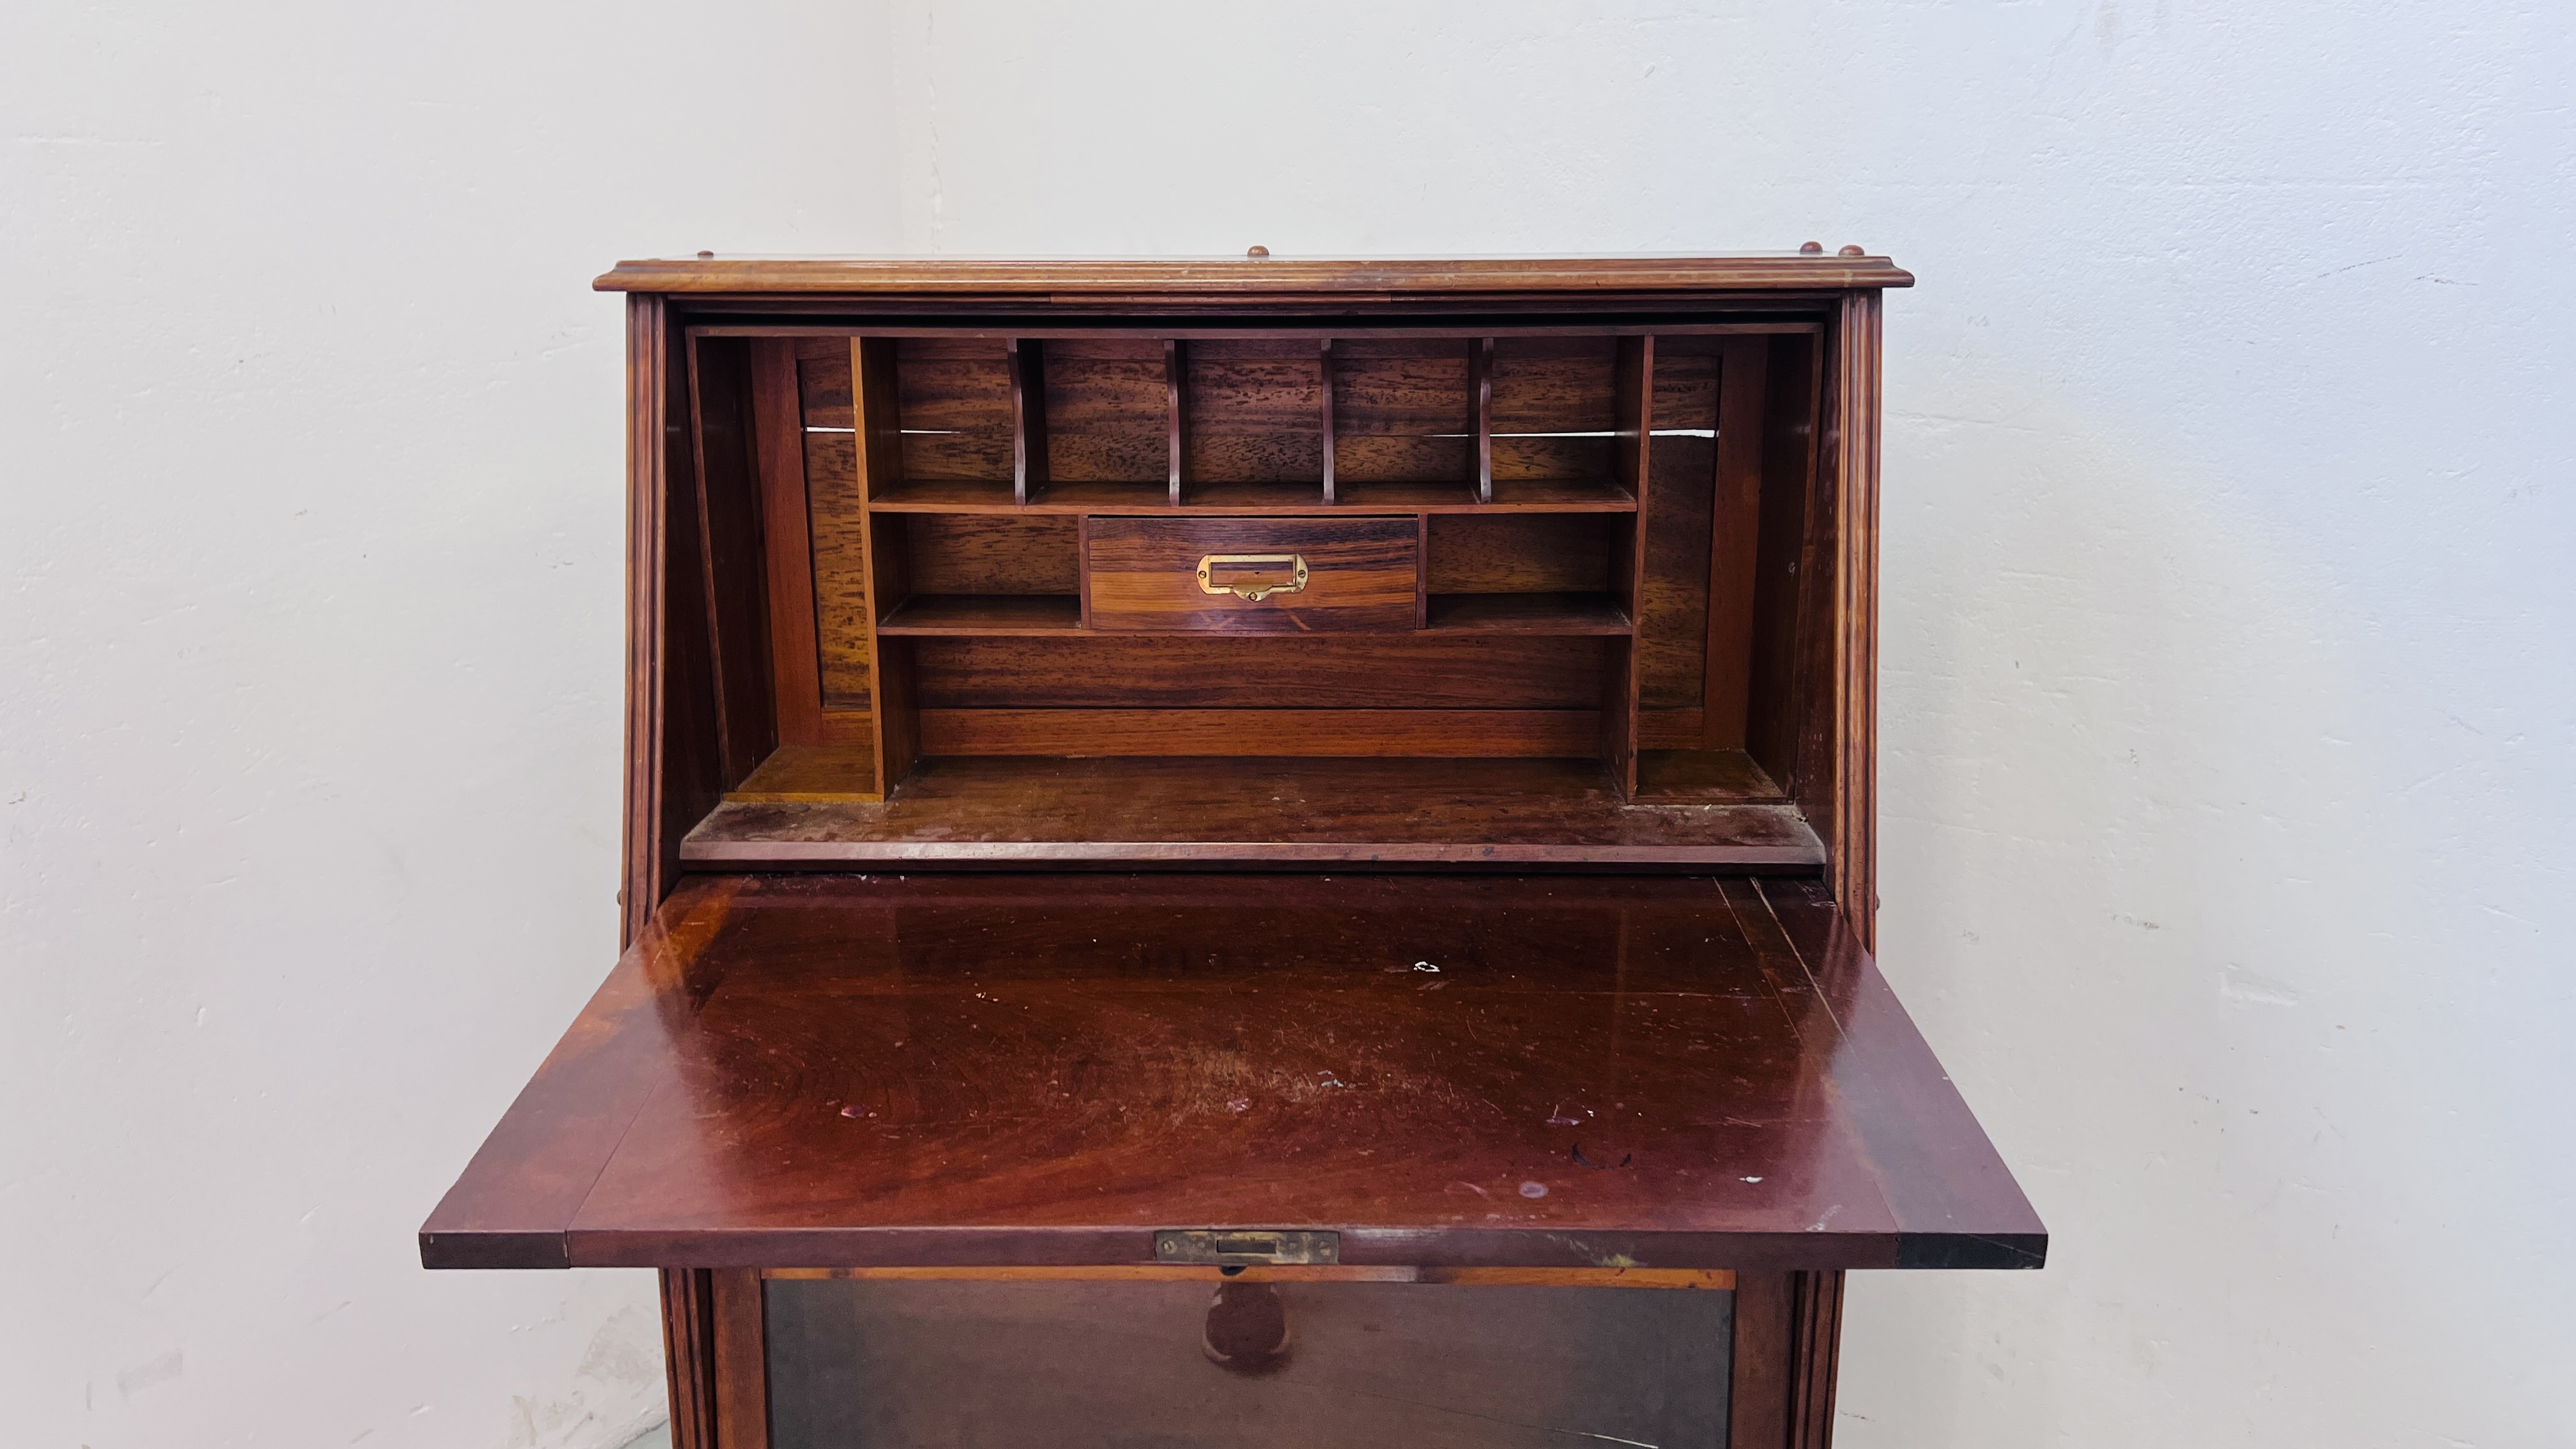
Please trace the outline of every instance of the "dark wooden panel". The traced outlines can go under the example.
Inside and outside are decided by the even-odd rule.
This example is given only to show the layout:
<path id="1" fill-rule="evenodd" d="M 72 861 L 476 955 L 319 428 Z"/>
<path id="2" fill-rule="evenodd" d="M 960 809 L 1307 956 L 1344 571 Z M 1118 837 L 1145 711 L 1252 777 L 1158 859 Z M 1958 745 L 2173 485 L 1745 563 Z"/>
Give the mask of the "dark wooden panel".
<path id="1" fill-rule="evenodd" d="M 1319 500 L 1323 463 L 1320 423 L 1324 404 L 1322 363 L 1314 341 L 1193 340 L 1185 349 L 1184 417 L 1184 481 L 1311 483 Z"/>
<path id="2" fill-rule="evenodd" d="M 1161 339 L 1051 340 L 1044 348 L 1047 435 L 1050 482 L 1134 482 L 1160 485 L 1167 482 L 1169 384 L 1166 355 L 1169 344 Z"/>
<path id="3" fill-rule="evenodd" d="M 1652 379 L 1655 369 L 1655 340 L 1651 335 L 1616 339 L 1614 384 L 1614 476 L 1639 496 L 1641 509 L 1651 506 L 1646 494 L 1652 454 Z M 1633 797 L 1637 788 L 1637 719 L 1639 712 L 1639 655 L 1633 638 L 1614 647 L 1612 671 L 1604 686 L 1600 754 L 1622 796 Z M 1609 593 L 1633 618 L 1637 617 L 1644 559 L 1645 519 L 1643 512 L 1611 519 Z"/>
<path id="4" fill-rule="evenodd" d="M 894 342 L 900 415 L 900 476 L 907 479 L 1012 480 L 1014 471 L 1014 431 L 1011 358 L 1005 338 L 903 338 Z"/>
<path id="5" fill-rule="evenodd" d="M 1798 681 L 1802 621 L 1810 612 L 1801 602 L 1803 588 L 1811 583 L 1822 593 L 1817 557 L 1811 557 L 1804 538 L 1810 518 L 1821 380 L 1817 339 L 1804 335 L 1773 338 L 1767 343 L 1764 436 L 1748 668 L 1746 748 L 1777 781 L 1795 789 L 1801 765 L 1800 742 L 1807 695 Z"/>
<path id="6" fill-rule="evenodd" d="M 1842 1090 L 1865 1077 L 1896 1097 L 1956 1098 L 1933 1064 L 1890 1036 L 1895 1018 L 1847 1032 L 1823 992 L 1783 990 L 1780 953 L 1750 932 L 1769 921 L 1752 886 L 1700 878 L 949 876 L 916 874 L 684 883 L 672 911 L 726 901 L 714 932 L 657 934 L 636 967 L 654 993 L 644 1012 L 583 1019 L 573 1034 L 646 1063 L 643 1104 L 567 1225 L 572 1262 L 605 1265 L 1132 1263 L 1151 1260 L 1150 1231 L 1171 1226 L 1334 1226 L 1344 1263 L 1431 1266 L 1723 1266 L 1759 1270 L 1896 1265 L 1922 1159 L 1887 1157 Z M 1948 1222 L 1938 1235 L 1962 1245 L 2028 1217 L 2015 1193 L 1993 1222 Z M 542 1112 L 552 1089 L 543 1076 L 512 1116 Z"/>
<path id="7" fill-rule="evenodd" d="M 1772 805 L 1624 804 L 1596 761 L 1560 759 L 1047 758 L 998 756 L 930 758 L 881 805 L 723 805 L 684 843 L 683 860 L 708 869 L 843 867 L 877 864 L 976 868 L 1022 865 L 1135 865 L 1153 868 L 1316 868 L 1368 862 L 1381 868 L 1748 869 L 1812 867 L 1823 859 L 1812 833 L 1794 807 Z"/>
<path id="8" fill-rule="evenodd" d="M 1103 517 L 1090 520 L 1085 543 L 1088 626 L 1101 630 L 1288 632 L 1411 630 L 1415 623 L 1419 564 L 1417 526 L 1412 518 L 1159 519 Z M 1302 590 L 1276 592 L 1258 600 L 1206 592 L 1195 568 L 1209 555 L 1302 557 L 1310 571 Z M 1211 582 L 1278 585 L 1292 582 L 1288 565 L 1216 564 Z"/>
<path id="9" fill-rule="evenodd" d="M 715 1413 L 718 1449 L 770 1449 L 769 1390 L 766 1360 L 768 1339 L 764 1286 L 757 1270 L 726 1269 L 709 1272 L 707 1279 L 715 1386 Z"/>
<path id="10" fill-rule="evenodd" d="M 1645 556 L 1639 591 L 1638 636 L 1642 709 L 1701 708 L 1708 648 L 1710 568 L 1709 531 L 1716 439 L 1697 435 L 1717 431 L 1719 363 L 1710 339 L 1658 337 L 1656 350 Z"/>
<path id="11" fill-rule="evenodd" d="M 1640 710 L 1638 726 L 1639 749 L 1643 751 L 1662 750 L 1696 750 L 1704 732 L 1699 710 Z"/>
<path id="12" fill-rule="evenodd" d="M 781 745 L 818 745 L 826 739 L 812 554 L 801 392 L 795 343 L 787 339 L 754 339 L 749 343 L 756 457 L 758 466 L 773 706 Z"/>
<path id="13" fill-rule="evenodd" d="M 858 440 L 851 434 L 805 434 L 805 489 L 809 504 L 815 622 L 822 696 L 829 708 L 868 708 L 871 699 L 866 560 L 867 524 L 859 487 Z"/>
<path id="14" fill-rule="evenodd" d="M 923 515 L 906 518 L 909 590 L 921 594 L 1077 594 L 1079 590 L 1079 542 L 1076 518 L 1067 514 L 1024 518 L 989 515 Z"/>
<path id="15" fill-rule="evenodd" d="M 1440 515 L 1429 519 L 1427 570 L 1428 587 L 1432 593 L 1502 593 L 1607 592 L 1612 584 L 1611 543 L 1615 530 L 1613 515 L 1496 514 L 1492 515 Z"/>
<path id="16" fill-rule="evenodd" d="M 911 592 L 907 518 L 869 513 L 863 523 L 866 600 L 860 615 L 867 627 L 868 682 L 877 748 L 875 776 L 881 790 L 892 790 L 908 775 L 917 756 L 917 709 L 908 641 L 882 639 L 875 634 L 876 615 L 903 602 Z M 879 484 L 894 480 L 906 459 L 901 430 L 913 416 L 900 402 L 902 345 L 886 339 L 856 339 L 852 342 L 856 383 L 856 425 L 860 436 L 858 494 L 863 508 Z"/>
<path id="17" fill-rule="evenodd" d="M 1614 459 L 1616 340 L 1608 337 L 1502 338 L 1496 341 L 1491 378 L 1492 467 L 1494 480 L 1612 476 Z"/>
<path id="18" fill-rule="evenodd" d="M 1471 481 L 1474 475 L 1474 424 L 1466 342 L 1343 338 L 1335 341 L 1333 355 L 1334 467 L 1341 482 Z"/>
<path id="19" fill-rule="evenodd" d="M 717 725 L 722 777 L 728 785 L 749 773 L 777 744 L 770 651 L 749 344 L 745 339 L 693 338 L 690 374 L 700 555 L 709 609 L 710 659 L 716 678 Z"/>
<path id="20" fill-rule="evenodd" d="M 849 339 L 836 337 L 764 338 L 792 348 L 797 367 L 800 407 L 806 427 L 846 431 L 854 427 Z"/>
<path id="21" fill-rule="evenodd" d="M 652 763 L 650 876 L 640 884 L 630 872 L 626 888 L 632 901 L 650 909 L 676 881 L 680 838 L 720 800 L 726 784 L 718 709 L 719 678 L 712 654 L 712 606 L 708 594 L 690 409 L 691 381 L 686 337 L 652 306 L 648 363 L 634 380 L 652 399 L 637 440 L 650 460 L 647 477 L 633 480 L 650 493 L 649 533 L 629 540 L 644 550 L 629 560 L 630 576 L 652 576 L 651 590 L 637 589 L 634 604 L 651 611 L 640 619 L 630 612 L 629 686 L 644 693 L 632 751 Z M 640 644 L 649 661 L 639 662 L 633 653 Z M 637 817 L 630 799 L 630 830 Z"/>
<path id="22" fill-rule="evenodd" d="M 1154 707 L 1185 708 L 1258 708 L 1291 699 L 1313 708 L 1411 708 L 1596 709 L 1601 679 L 1601 646 L 1589 639 L 1439 639 L 1360 636 L 1090 637 L 1044 640 L 924 640 L 917 646 L 921 701 L 925 708 Z"/>
<path id="23" fill-rule="evenodd" d="M 1234 709 L 987 709 L 922 711 L 922 750 L 929 755 L 1416 757 L 1497 758 L 1583 757 L 1593 754 L 1599 719 L 1588 710 L 1366 710 L 1283 708 Z"/>
<path id="24" fill-rule="evenodd" d="M 866 1278 L 854 1280 L 772 1279 L 776 1412 L 781 1444 L 829 1449 L 962 1446 L 984 1449 L 1512 1449 L 1718 1448 L 1726 1432 L 1730 1296 L 1724 1292 L 1646 1292 L 1529 1286 L 1439 1290 L 1397 1282 L 1198 1282 L 1031 1279 L 966 1282 Z M 1254 1372 L 1218 1366 L 1206 1345 L 1230 1340 L 1224 1325 L 1258 1312 L 1286 1343 Z"/>
<path id="25" fill-rule="evenodd" d="M 1710 748 L 1741 748 L 1746 743 L 1759 564 L 1769 366 L 1765 338 L 1723 338 L 1723 371 L 1713 507 L 1709 522 L 1710 582 L 1707 597 L 1704 707 Z"/>

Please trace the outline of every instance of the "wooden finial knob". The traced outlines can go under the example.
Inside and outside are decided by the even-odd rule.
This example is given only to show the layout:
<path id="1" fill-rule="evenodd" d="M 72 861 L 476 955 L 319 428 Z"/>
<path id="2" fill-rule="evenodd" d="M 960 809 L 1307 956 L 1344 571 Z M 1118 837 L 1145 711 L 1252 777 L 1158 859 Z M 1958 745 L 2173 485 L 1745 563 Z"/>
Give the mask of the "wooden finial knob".
<path id="1" fill-rule="evenodd" d="M 1256 244 L 1248 248 L 1246 255 L 1248 259 L 1266 259 L 1271 254 L 1266 246 Z"/>
<path id="2" fill-rule="evenodd" d="M 1839 249 L 1838 255 L 1845 258 L 1858 258 L 1865 255 L 1863 248 L 1855 244 L 1846 244 Z"/>
<path id="3" fill-rule="evenodd" d="M 715 253 L 710 250 L 702 250 L 697 253 L 698 260 L 714 259 Z"/>
<path id="4" fill-rule="evenodd" d="M 1821 243 L 1816 241 L 1809 241 L 1802 244 L 1798 249 L 1800 255 L 1821 255 L 1823 251 Z"/>

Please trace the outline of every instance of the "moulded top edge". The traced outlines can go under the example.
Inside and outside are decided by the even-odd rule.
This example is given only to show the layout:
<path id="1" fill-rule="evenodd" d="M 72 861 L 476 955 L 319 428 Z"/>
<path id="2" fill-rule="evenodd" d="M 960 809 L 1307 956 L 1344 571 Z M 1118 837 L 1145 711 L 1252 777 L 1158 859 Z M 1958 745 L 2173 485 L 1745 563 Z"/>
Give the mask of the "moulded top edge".
<path id="1" fill-rule="evenodd" d="M 1703 290 L 1714 292 L 1908 287 L 1914 278 L 1885 257 L 1780 252 L 1697 256 L 1406 258 L 1209 257 L 1030 259 L 877 256 L 710 256 L 622 261 L 593 283 L 601 291 L 705 294 L 1017 296 L 1089 300 L 1095 297 L 1146 294 L 1255 300 L 1286 295 L 1470 296 L 1483 294 Z"/>

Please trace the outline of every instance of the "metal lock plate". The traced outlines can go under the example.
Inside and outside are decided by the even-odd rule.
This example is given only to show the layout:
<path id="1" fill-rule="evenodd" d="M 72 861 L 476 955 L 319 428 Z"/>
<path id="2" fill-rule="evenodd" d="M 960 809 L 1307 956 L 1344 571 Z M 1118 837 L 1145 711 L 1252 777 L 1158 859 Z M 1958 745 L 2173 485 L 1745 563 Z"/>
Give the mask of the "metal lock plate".
<path id="1" fill-rule="evenodd" d="M 1302 1230 L 1158 1230 L 1155 1234 L 1155 1261 L 1162 1263 L 1231 1266 L 1337 1264 L 1339 1260 L 1338 1232 Z"/>

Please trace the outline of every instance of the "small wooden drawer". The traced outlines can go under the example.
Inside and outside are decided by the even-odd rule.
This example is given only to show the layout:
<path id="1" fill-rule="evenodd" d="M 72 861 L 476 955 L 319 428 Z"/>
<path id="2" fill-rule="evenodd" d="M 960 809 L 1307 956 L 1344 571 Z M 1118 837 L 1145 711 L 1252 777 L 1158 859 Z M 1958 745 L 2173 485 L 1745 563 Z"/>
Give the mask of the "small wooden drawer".
<path id="1" fill-rule="evenodd" d="M 1413 517 L 1310 518 L 1158 518 L 1099 516 L 1089 518 L 1084 541 L 1088 625 L 1110 631 L 1406 632 L 1416 627 L 1420 564 L 1418 524 Z"/>

